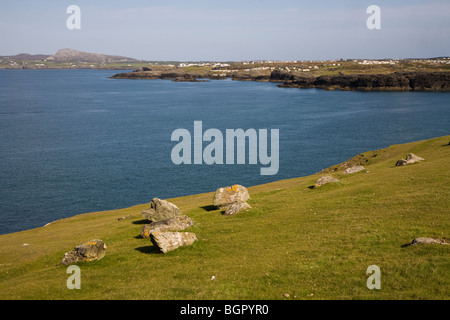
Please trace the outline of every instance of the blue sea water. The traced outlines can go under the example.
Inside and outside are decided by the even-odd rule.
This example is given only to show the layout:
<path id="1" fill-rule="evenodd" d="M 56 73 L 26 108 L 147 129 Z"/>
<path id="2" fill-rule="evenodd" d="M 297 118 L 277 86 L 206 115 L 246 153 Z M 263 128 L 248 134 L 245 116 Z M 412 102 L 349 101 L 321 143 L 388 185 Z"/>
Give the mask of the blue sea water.
<path id="1" fill-rule="evenodd" d="M 0 70 L 0 234 L 8 233 L 42 226 L 49 222 L 82 213 L 121 208 L 148 202 L 155 197 L 166 198 L 213 191 L 219 187 L 235 184 L 250 186 L 277 180 L 308 175 L 330 166 L 344 161 L 362 152 L 379 149 L 392 145 L 450 134 L 450 94 L 437 92 L 349 92 L 308 89 L 279 88 L 273 83 L 220 80 L 195 83 L 164 80 L 125 80 L 108 78 L 119 71 L 107 70 Z M 175 165 L 171 159 L 171 151 L 176 143 L 171 141 L 171 134 L 175 129 L 184 128 L 193 133 L 194 121 L 202 121 L 203 129 L 216 128 L 225 133 L 225 129 L 280 129 L 279 171 L 276 175 L 266 176 L 260 174 L 261 164 L 221 165 Z"/>

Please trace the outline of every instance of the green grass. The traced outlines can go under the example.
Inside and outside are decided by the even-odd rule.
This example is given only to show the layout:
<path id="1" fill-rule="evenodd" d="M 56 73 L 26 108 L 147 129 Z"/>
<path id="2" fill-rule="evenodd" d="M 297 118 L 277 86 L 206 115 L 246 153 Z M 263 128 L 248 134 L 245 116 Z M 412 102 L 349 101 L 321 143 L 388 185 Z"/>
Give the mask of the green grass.
<path id="1" fill-rule="evenodd" d="M 195 221 L 195 225 L 186 231 L 195 232 L 199 240 L 194 245 L 164 254 L 156 253 L 149 239 L 140 239 L 139 234 L 144 222 L 140 212 L 150 205 L 144 204 L 125 209 L 84 214 L 57 221 L 45 227 L 0 236 L 0 299 L 449 299 L 450 245 L 420 245 L 401 248 L 413 238 L 423 236 L 449 239 L 450 223 L 450 174 L 448 168 L 450 149 L 449 136 L 366 152 L 350 161 L 369 159 L 364 165 L 368 171 L 343 176 L 341 165 L 330 174 L 340 179 L 340 183 L 330 184 L 317 189 L 310 189 L 320 175 L 316 175 L 280 181 L 264 185 L 249 187 L 251 210 L 231 216 L 223 216 L 220 210 L 211 210 L 213 192 L 171 199 L 181 210 Z M 104 259 L 88 263 L 79 263 L 81 271 L 81 290 L 69 290 L 66 286 L 66 266 L 60 264 L 63 255 L 77 245 L 94 238 L 100 238 L 107 244 L 107 252 Z M 381 268 L 381 290 L 369 290 L 366 286 L 366 268 L 374 264 Z M 395 162 L 410 152 L 425 158 L 423 162 L 396 168 Z M 118 218 L 130 214 L 134 217 L 119 221 Z"/>

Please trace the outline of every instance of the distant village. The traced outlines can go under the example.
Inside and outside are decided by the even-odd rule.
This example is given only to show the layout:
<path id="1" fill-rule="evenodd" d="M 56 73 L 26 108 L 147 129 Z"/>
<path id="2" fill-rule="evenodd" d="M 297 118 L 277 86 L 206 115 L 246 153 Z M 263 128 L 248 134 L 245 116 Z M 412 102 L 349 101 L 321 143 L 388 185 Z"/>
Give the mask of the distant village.
<path id="1" fill-rule="evenodd" d="M 419 63 L 442 64 L 450 64 L 450 57 L 442 57 L 444 58 L 424 59 L 382 59 L 378 60 L 360 59 L 355 59 L 315 60 L 283 60 L 279 61 L 271 60 L 258 60 L 235 62 L 232 64 L 240 64 L 248 67 L 240 70 L 247 71 L 272 70 L 280 70 L 302 72 L 308 72 L 320 69 L 322 67 L 341 67 L 343 62 L 352 62 L 361 65 L 395 65 L 402 62 Z M 210 67 L 214 70 L 219 70 L 222 72 L 235 72 L 239 70 L 222 69 L 230 67 L 229 63 L 206 62 L 196 63 L 187 63 L 183 62 L 176 65 L 174 64 L 164 65 L 168 67 L 178 67 L 182 68 L 189 67 Z M 260 66 L 265 64 L 270 65 L 271 66 Z M 311 64 L 305 67 L 304 64 Z"/>

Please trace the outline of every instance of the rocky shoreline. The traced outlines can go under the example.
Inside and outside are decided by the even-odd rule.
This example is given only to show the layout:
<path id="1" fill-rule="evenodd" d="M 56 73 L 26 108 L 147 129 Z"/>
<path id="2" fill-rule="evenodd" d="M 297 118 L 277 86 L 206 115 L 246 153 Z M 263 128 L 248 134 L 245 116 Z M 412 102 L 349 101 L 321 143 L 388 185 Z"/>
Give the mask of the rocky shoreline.
<path id="1" fill-rule="evenodd" d="M 219 71 L 203 73 L 194 72 L 190 72 L 176 68 L 169 70 L 153 70 L 149 68 L 141 68 L 132 72 L 120 73 L 110 77 L 116 79 L 161 79 L 177 81 L 199 82 L 208 79 L 220 80 L 221 79 L 230 79 L 240 81 L 263 81 L 280 83 L 278 87 L 301 88 L 316 88 L 328 90 L 361 91 L 450 91 L 450 72 L 398 72 L 386 74 L 355 74 L 323 75 L 317 76 L 308 74 L 308 75 L 278 70 L 274 70 L 270 72 L 249 72 L 238 70 L 231 73 L 222 73 Z"/>
<path id="2" fill-rule="evenodd" d="M 309 77 L 305 76 L 299 77 L 290 77 L 284 73 L 273 71 L 271 75 L 270 81 L 279 81 L 283 83 L 278 86 L 283 87 L 310 88 L 319 88 L 329 90 L 337 90 L 379 91 L 450 91 L 450 73 L 444 72 L 413 72 L 367 75 L 363 74 L 357 75 L 343 75 Z"/>

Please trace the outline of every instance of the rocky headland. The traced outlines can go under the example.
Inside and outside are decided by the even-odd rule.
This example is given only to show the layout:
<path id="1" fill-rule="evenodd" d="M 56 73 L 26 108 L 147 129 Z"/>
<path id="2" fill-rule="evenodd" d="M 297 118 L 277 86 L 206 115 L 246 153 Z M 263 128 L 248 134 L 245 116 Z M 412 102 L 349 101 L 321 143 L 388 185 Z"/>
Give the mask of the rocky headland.
<path id="1" fill-rule="evenodd" d="M 319 75 L 309 74 L 280 70 L 271 70 L 264 72 L 258 71 L 234 70 L 227 72 L 212 70 L 201 70 L 193 71 L 182 68 L 162 68 L 154 69 L 145 67 L 129 72 L 116 74 L 111 78 L 118 79 L 161 79 L 177 81 L 187 81 L 191 82 L 208 81 L 204 79 L 229 79 L 241 81 L 263 81 L 279 83 L 278 87 L 301 88 L 316 88 L 328 90 L 361 91 L 450 91 L 450 72 L 396 72 L 385 74 L 355 74 Z"/>
<path id="2" fill-rule="evenodd" d="M 343 90 L 376 91 L 450 91 L 450 72 L 398 72 L 387 74 L 354 74 L 348 75 L 344 74 L 336 75 L 309 76 L 288 74 L 288 73 L 277 71 L 271 72 L 270 81 L 281 82 L 280 87 L 313 88 L 318 88 L 330 90 L 338 89 Z"/>

